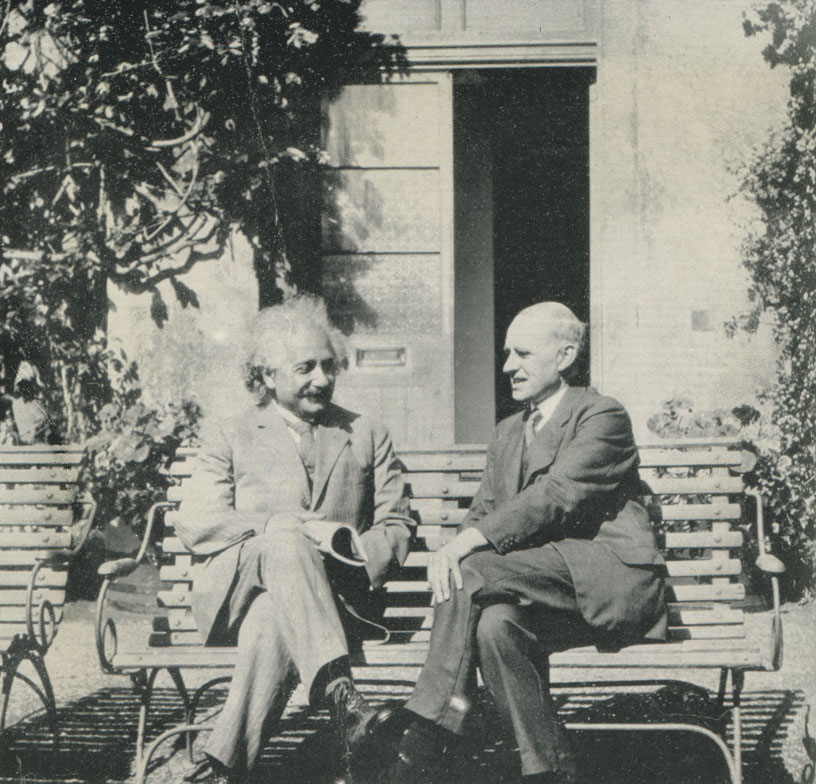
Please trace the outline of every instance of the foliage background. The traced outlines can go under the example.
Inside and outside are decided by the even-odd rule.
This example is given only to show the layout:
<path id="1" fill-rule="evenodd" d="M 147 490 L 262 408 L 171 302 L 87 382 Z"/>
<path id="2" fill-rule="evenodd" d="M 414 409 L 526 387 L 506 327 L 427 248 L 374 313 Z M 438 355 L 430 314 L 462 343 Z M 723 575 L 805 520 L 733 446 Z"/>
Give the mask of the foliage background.
<path id="1" fill-rule="evenodd" d="M 193 440 L 198 411 L 191 401 L 155 410 L 142 403 L 137 367 L 106 342 L 110 286 L 152 296 L 151 318 L 161 327 L 168 315 L 158 284 L 168 281 L 182 307 L 198 307 L 198 296 L 183 280 L 192 266 L 219 256 L 231 232 L 241 231 L 251 242 L 261 307 L 313 282 L 318 275 L 308 217 L 316 214 L 314 180 L 323 159 L 319 135 L 321 98 L 332 96 L 345 83 L 375 79 L 405 62 L 400 45 L 358 30 L 360 0 L 53 0 L 5 0 L 0 12 L 0 356 L 5 360 L 7 393 L 18 363 L 25 358 L 39 367 L 45 387 L 42 401 L 63 441 L 88 443 L 93 451 L 89 478 L 101 505 L 101 520 L 119 519 L 138 528 L 151 501 L 162 494 L 166 481 L 160 471 L 177 445 Z"/>
<path id="2" fill-rule="evenodd" d="M 784 67 L 790 72 L 790 94 L 785 121 L 752 156 L 742 173 L 742 193 L 755 204 L 759 218 L 746 234 L 742 249 L 744 263 L 752 279 L 749 294 L 755 306 L 728 326 L 732 332 L 740 327 L 755 332 L 764 313 L 773 318 L 775 338 L 780 350 L 776 385 L 765 394 L 770 411 L 768 427 L 771 437 L 755 441 L 761 457 L 752 479 L 768 498 L 769 513 L 778 528 L 789 569 L 787 584 L 792 596 L 811 595 L 816 587 L 816 6 L 815 0 L 781 0 L 756 6 L 743 22 L 746 36 L 762 36 L 768 40 L 762 55 L 771 68 Z"/>

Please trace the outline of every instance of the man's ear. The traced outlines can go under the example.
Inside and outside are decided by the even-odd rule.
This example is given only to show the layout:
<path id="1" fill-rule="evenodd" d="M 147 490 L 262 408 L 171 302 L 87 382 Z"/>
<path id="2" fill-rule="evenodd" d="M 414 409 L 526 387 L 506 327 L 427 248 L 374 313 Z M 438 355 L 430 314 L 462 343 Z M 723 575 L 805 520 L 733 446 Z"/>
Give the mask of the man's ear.
<path id="1" fill-rule="evenodd" d="M 562 346 L 560 350 L 560 356 L 558 364 L 559 373 L 563 373 L 575 362 L 577 355 L 577 350 L 575 345 L 569 343 Z"/>

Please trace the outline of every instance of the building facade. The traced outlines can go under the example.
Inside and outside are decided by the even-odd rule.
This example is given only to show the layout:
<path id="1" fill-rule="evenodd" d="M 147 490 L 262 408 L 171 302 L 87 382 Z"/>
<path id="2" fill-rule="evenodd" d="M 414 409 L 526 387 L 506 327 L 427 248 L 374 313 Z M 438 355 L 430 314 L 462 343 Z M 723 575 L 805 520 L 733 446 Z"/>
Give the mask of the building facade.
<path id="1" fill-rule="evenodd" d="M 683 395 L 702 410 L 746 403 L 774 377 L 775 351 L 768 326 L 753 336 L 726 337 L 724 323 L 746 308 L 747 278 L 740 265 L 739 244 L 753 213 L 738 193 L 739 168 L 784 113 L 785 74 L 769 72 L 761 56 L 761 42 L 742 36 L 743 0 L 366 0 L 365 25 L 374 32 L 399 34 L 412 68 L 380 84 L 350 85 L 323 110 L 322 131 L 331 166 L 324 177 L 321 237 L 322 287 L 335 319 L 350 332 L 351 366 L 338 385 L 338 401 L 382 417 L 403 449 L 486 442 L 496 418 L 512 410 L 500 365 L 504 330 L 517 309 L 544 298 L 563 301 L 591 325 L 586 376 L 593 385 L 621 400 L 632 413 L 638 437 L 647 437 L 646 422 L 666 400 Z M 222 260 L 201 265 L 188 276 L 202 303 L 199 313 L 175 308 L 161 334 L 142 317 L 150 303 L 114 292 L 110 328 L 141 363 L 143 379 L 159 398 L 194 394 L 210 409 L 230 401 L 236 340 L 256 298 L 248 245 L 238 236 Z"/>

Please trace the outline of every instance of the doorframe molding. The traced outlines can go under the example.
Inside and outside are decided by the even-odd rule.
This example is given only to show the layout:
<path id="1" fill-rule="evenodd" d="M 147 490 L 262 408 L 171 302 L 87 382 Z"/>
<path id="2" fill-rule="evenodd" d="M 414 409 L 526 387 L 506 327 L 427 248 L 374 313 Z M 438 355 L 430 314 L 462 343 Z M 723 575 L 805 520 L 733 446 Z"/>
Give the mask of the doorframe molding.
<path id="1" fill-rule="evenodd" d="M 432 41 L 413 41 L 405 47 L 410 71 L 463 69 L 470 68 L 497 68 L 574 67 L 597 66 L 599 43 L 593 40 L 581 41 L 465 41 L 455 43 Z"/>

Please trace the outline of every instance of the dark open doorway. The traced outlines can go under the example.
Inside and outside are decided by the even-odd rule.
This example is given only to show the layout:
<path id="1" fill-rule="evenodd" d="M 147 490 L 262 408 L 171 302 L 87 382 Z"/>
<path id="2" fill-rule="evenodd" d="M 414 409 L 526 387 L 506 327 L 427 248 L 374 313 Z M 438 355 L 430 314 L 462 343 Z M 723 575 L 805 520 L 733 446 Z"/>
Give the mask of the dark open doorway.
<path id="1" fill-rule="evenodd" d="M 568 305 L 582 321 L 589 318 L 589 136 L 588 95 L 594 69 L 555 68 L 470 71 L 457 73 L 453 84 L 456 306 L 455 311 L 455 434 L 457 443 L 476 443 L 488 440 L 494 419 L 500 419 L 517 408 L 501 370 L 505 331 L 516 312 L 537 301 L 556 300 Z M 588 351 L 578 374 L 583 384 L 588 380 Z"/>

